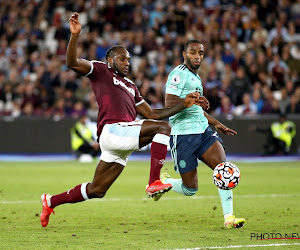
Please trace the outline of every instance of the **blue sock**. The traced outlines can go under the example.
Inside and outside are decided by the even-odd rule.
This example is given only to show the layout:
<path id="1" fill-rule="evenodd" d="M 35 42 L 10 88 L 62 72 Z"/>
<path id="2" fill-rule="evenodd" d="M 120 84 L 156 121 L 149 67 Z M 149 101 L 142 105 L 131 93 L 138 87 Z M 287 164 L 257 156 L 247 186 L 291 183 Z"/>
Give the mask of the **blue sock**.
<path id="1" fill-rule="evenodd" d="M 164 182 L 164 183 L 168 183 L 172 184 L 173 188 L 172 189 L 173 191 L 187 196 L 192 196 L 197 192 L 198 188 L 196 189 L 192 189 L 187 187 L 183 184 L 182 179 L 177 179 L 167 178 Z"/>
<path id="2" fill-rule="evenodd" d="M 233 214 L 233 194 L 232 190 L 223 190 L 218 188 L 218 190 L 221 200 L 223 211 L 223 215 L 228 214 Z"/>

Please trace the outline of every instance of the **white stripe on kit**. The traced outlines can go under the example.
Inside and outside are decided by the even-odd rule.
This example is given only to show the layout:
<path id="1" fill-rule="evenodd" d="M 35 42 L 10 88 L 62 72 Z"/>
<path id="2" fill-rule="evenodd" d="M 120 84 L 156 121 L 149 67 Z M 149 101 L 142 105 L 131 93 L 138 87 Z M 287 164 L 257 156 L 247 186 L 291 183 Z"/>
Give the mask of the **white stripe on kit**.
<path id="1" fill-rule="evenodd" d="M 179 173 L 178 165 L 177 160 L 177 135 L 173 135 L 173 147 L 171 149 L 171 155 L 174 162 L 174 165 L 177 173 Z"/>
<path id="2" fill-rule="evenodd" d="M 156 134 L 153 138 L 153 140 L 151 141 L 166 145 L 168 146 L 169 144 L 170 137 L 166 135 L 162 134 Z"/>
<path id="3" fill-rule="evenodd" d="M 86 188 L 89 182 L 81 184 L 81 193 L 84 199 L 87 200 L 89 199 L 88 194 L 87 196 Z"/>

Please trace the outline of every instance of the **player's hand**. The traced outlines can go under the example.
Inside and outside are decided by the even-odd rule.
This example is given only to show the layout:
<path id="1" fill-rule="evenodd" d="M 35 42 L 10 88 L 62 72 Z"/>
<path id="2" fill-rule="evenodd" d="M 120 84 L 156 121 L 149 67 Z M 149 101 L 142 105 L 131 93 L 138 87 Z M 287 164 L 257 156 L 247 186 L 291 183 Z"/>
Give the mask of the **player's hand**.
<path id="1" fill-rule="evenodd" d="M 70 29 L 71 33 L 75 35 L 80 33 L 81 31 L 81 25 L 79 21 L 79 15 L 76 11 L 70 18 L 69 21 L 70 25 Z"/>
<path id="2" fill-rule="evenodd" d="M 208 100 L 207 101 L 206 97 L 202 96 L 200 96 L 195 100 L 195 104 L 200 106 L 204 109 L 207 110 L 210 108 L 210 104 Z"/>
<path id="3" fill-rule="evenodd" d="M 226 135 L 237 135 L 237 132 L 227 127 L 221 123 L 217 123 L 219 124 L 215 125 L 215 129 L 216 128 L 218 132 L 221 132 Z"/>
<path id="4" fill-rule="evenodd" d="M 185 108 L 188 108 L 194 105 L 196 101 L 196 98 L 197 100 L 200 96 L 201 95 L 197 92 L 192 92 L 194 93 L 191 93 L 187 95 L 186 96 L 184 100 L 184 104 L 183 102 Z"/>

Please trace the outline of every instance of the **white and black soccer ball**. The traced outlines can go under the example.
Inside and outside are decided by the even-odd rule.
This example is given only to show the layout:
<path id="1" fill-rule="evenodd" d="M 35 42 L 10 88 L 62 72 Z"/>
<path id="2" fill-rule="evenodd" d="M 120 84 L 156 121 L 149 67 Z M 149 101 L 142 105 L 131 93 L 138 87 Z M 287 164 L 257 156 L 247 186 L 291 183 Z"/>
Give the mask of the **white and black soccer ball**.
<path id="1" fill-rule="evenodd" d="M 240 180 L 240 176 L 241 176 L 240 172 L 237 166 L 230 162 L 223 162 L 225 163 L 221 163 L 216 166 L 213 172 L 213 181 L 215 185 L 219 188 L 224 190 L 228 190 L 232 189 L 237 186 Z"/>

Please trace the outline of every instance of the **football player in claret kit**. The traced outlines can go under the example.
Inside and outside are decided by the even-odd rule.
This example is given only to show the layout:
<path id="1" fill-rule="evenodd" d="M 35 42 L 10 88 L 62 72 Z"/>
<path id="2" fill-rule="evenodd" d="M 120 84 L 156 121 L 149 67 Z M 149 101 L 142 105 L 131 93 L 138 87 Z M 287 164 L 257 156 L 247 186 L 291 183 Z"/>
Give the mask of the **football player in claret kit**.
<path id="1" fill-rule="evenodd" d="M 81 25 L 78 19 L 78 13 L 74 13 L 70 19 L 70 26 L 71 36 L 67 50 L 67 66 L 79 74 L 89 78 L 98 103 L 99 109 L 97 124 L 97 133 L 99 140 L 101 151 L 100 161 L 97 166 L 92 182 L 78 185 L 72 189 L 57 195 L 44 194 L 41 196 L 42 208 L 40 219 L 42 226 L 46 227 L 49 221 L 49 217 L 55 207 L 62 204 L 69 203 L 75 203 L 94 198 L 100 198 L 104 197 L 107 191 L 123 170 L 131 153 L 151 143 L 151 161 L 150 176 L 146 191 L 148 197 L 155 197 L 157 194 L 167 192 L 172 188 L 172 184 L 162 184 L 159 179 L 160 171 L 164 163 L 167 151 L 171 129 L 169 125 L 166 121 L 157 121 L 152 119 L 163 119 L 175 114 L 186 108 L 193 106 L 195 104 L 207 108 L 208 102 L 206 98 L 200 97 L 199 93 L 192 93 L 186 96 L 184 100 L 171 108 L 157 109 L 152 109 L 148 103 L 143 99 L 134 83 L 126 77 L 129 69 L 130 61 L 130 56 L 128 52 L 124 47 L 116 45 L 108 50 L 106 56 L 107 64 L 99 61 L 90 61 L 77 58 L 77 43 L 81 29 Z M 135 121 L 137 114 L 144 116 L 145 120 Z"/>
<path id="2" fill-rule="evenodd" d="M 171 179 L 168 173 L 162 174 L 161 181 L 165 184 L 172 184 L 174 191 L 189 196 L 195 195 L 198 189 L 198 177 L 197 173 L 198 159 L 214 170 L 217 165 L 226 161 L 226 155 L 223 147 L 221 143 L 222 141 L 217 132 L 212 130 L 208 125 L 213 125 L 217 130 L 227 135 L 234 136 L 237 132 L 227 127 L 205 112 L 203 107 L 195 105 L 170 117 L 170 123 L 172 127 L 170 143 L 172 157 L 176 170 L 181 174 L 181 179 Z M 197 40 L 191 40 L 185 43 L 183 52 L 184 64 L 178 66 L 169 74 L 166 86 L 166 90 L 165 107 L 172 107 L 181 103 L 183 98 L 193 91 L 198 91 L 202 96 L 203 90 L 201 79 L 197 73 L 204 56 L 204 46 Z M 226 190 L 218 189 L 222 204 L 224 219 L 224 226 L 227 228 L 238 228 L 243 226 L 245 222 L 245 218 L 236 218 L 233 214 L 233 195 L 232 190 Z M 157 200 L 161 197 L 163 193 L 159 193 L 152 199 Z"/>

